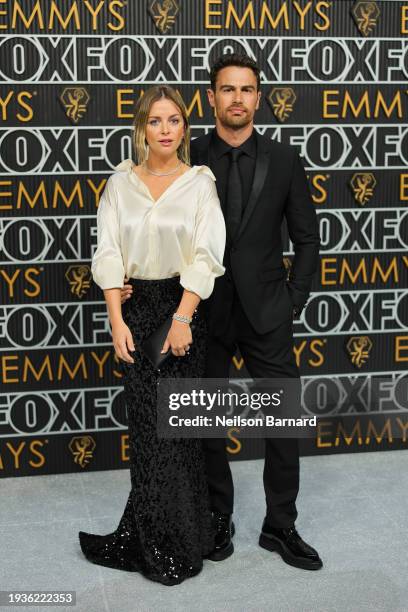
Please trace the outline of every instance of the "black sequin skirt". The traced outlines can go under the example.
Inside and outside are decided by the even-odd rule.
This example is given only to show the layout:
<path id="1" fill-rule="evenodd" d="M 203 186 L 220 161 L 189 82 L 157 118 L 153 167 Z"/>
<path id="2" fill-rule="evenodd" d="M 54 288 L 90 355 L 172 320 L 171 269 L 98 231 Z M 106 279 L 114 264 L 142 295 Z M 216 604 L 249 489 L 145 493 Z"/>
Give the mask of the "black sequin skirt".
<path id="1" fill-rule="evenodd" d="M 201 439 L 160 439 L 156 432 L 156 402 L 158 377 L 204 377 L 207 330 L 201 302 L 194 315 L 193 341 L 189 353 L 183 357 L 171 356 L 161 367 L 159 372 L 155 371 L 139 348 L 142 342 L 178 307 L 183 291 L 179 276 L 161 280 L 130 279 L 133 289 L 132 295 L 122 307 L 123 319 L 130 329 L 135 344 L 134 363 L 121 362 L 128 419 L 131 488 L 123 515 L 116 530 L 107 536 L 79 532 L 81 549 L 89 561 L 112 568 L 140 572 L 148 578 L 169 585 L 177 584 L 201 571 L 204 557 L 214 548 L 214 537 Z"/>

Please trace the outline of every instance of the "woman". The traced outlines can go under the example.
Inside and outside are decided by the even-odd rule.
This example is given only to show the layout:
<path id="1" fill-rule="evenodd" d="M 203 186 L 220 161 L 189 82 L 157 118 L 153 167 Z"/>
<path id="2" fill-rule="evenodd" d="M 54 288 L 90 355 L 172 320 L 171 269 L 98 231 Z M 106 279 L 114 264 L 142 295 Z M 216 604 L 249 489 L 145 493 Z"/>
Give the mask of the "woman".
<path id="1" fill-rule="evenodd" d="M 189 128 L 186 108 L 179 94 L 169 86 L 155 86 L 147 91 L 136 105 L 133 142 L 139 165 L 128 159 L 119 164 L 107 183 L 99 204 L 97 215 L 98 245 L 92 260 L 92 271 L 95 282 L 103 289 L 112 329 L 113 344 L 122 367 L 129 429 L 131 489 L 123 515 L 116 530 L 107 536 L 79 532 L 81 548 L 86 557 L 94 563 L 130 571 L 139 571 L 152 580 L 172 586 L 202 570 L 202 559 L 213 549 L 214 541 L 201 439 L 159 439 L 156 433 L 156 385 L 159 377 L 203 377 L 206 345 L 206 325 L 199 300 L 208 298 L 213 289 L 215 278 L 226 271 L 222 264 L 225 245 L 225 226 L 215 185 L 215 177 L 207 166 L 189 166 Z M 173 353 L 156 371 L 140 348 L 142 342 L 172 313 L 176 313 L 163 348 Z M 120 293 L 126 275 L 133 288 L 132 297 L 121 307 Z M 189 322 L 194 319 L 194 342 Z"/>

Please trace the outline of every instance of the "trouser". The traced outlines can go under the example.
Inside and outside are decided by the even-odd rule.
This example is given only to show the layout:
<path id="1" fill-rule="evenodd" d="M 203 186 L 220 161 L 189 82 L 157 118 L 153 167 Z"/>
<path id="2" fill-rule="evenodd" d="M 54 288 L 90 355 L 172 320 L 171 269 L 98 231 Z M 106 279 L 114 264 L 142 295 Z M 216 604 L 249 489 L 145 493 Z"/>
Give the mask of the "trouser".
<path id="1" fill-rule="evenodd" d="M 288 319 L 272 331 L 265 334 L 258 334 L 251 325 L 244 312 L 238 297 L 235 292 L 228 324 L 222 335 L 215 337 L 210 335 L 208 345 L 205 377 L 210 378 L 228 378 L 232 356 L 238 347 L 251 378 L 300 378 L 293 350 L 293 319 L 288 312 Z M 263 476 L 266 504 L 266 515 L 269 525 L 277 527 L 288 527 L 293 525 L 297 517 L 296 500 L 299 488 L 299 444 L 297 438 L 267 438 L 265 442 L 265 458 Z M 223 513 L 232 513 L 234 495 L 232 478 L 227 455 L 225 439 L 204 438 L 203 442 L 212 510 Z"/>

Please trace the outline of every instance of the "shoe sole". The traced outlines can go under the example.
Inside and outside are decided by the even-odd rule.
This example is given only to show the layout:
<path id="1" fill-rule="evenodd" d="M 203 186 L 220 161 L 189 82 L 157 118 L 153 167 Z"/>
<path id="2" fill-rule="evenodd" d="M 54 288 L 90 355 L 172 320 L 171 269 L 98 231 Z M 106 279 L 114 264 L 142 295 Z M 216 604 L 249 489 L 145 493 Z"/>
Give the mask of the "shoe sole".
<path id="1" fill-rule="evenodd" d="M 271 552 L 278 552 L 286 563 L 292 566 L 303 569 L 314 570 L 320 569 L 323 565 L 323 563 L 318 561 L 314 562 L 303 560 L 296 557 L 278 540 L 270 536 L 268 537 L 261 534 L 259 540 L 259 546 Z"/>
<path id="2" fill-rule="evenodd" d="M 221 551 L 213 553 L 205 557 L 206 559 L 217 562 L 222 561 L 226 559 L 232 555 L 234 551 L 234 547 L 232 542 L 230 542 L 229 546 L 225 549 Z M 233 522 L 232 521 L 231 528 L 231 537 L 233 537 L 235 533 L 235 527 Z"/>

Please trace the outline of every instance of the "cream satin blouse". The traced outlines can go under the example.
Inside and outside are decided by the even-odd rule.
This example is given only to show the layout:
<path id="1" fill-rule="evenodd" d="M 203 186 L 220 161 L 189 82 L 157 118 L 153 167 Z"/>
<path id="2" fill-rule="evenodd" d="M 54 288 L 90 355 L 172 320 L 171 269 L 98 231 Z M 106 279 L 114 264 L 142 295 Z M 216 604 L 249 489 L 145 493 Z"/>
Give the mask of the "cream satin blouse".
<path id="1" fill-rule="evenodd" d="M 213 289 L 215 278 L 224 274 L 223 259 L 226 235 L 225 224 L 215 184 L 215 176 L 207 165 L 193 166 L 171 184 L 158 200 L 154 201 L 147 186 L 132 170 L 134 164 L 131 159 L 126 159 L 115 167 L 116 172 L 109 177 L 99 203 L 97 214 L 97 247 L 93 255 L 91 269 L 94 280 L 101 289 L 122 288 L 124 284 L 124 276 L 145 279 L 162 279 L 180 275 L 180 283 L 184 288 L 197 294 L 203 299 L 209 297 Z"/>

